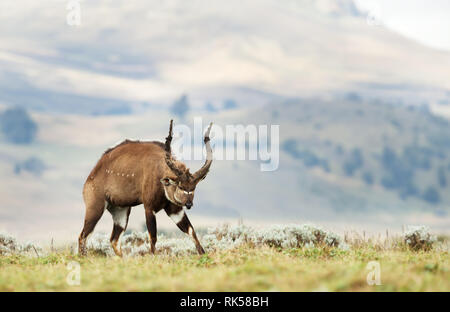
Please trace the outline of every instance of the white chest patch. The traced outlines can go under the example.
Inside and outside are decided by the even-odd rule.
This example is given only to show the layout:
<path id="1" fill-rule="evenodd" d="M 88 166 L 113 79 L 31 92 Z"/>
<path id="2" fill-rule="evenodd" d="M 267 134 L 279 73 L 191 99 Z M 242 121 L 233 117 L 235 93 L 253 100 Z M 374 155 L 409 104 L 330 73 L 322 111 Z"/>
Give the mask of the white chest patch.
<path id="1" fill-rule="evenodd" d="M 178 212 L 170 215 L 170 217 L 176 224 L 180 222 L 183 218 L 185 214 L 184 210 L 182 209 Z"/>

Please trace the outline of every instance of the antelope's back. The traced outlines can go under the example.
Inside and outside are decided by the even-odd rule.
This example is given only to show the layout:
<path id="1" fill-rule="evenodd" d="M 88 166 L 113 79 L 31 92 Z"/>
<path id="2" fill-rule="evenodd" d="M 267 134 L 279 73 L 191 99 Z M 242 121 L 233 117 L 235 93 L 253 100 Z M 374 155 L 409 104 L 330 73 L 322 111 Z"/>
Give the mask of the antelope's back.
<path id="1" fill-rule="evenodd" d="M 151 142 L 125 140 L 116 146 L 105 151 L 89 175 L 87 180 L 95 180 L 107 177 L 123 177 L 134 178 L 133 180 L 140 178 L 145 168 L 154 167 L 156 168 L 161 165 L 164 161 L 165 152 L 163 143 L 155 141 Z"/>

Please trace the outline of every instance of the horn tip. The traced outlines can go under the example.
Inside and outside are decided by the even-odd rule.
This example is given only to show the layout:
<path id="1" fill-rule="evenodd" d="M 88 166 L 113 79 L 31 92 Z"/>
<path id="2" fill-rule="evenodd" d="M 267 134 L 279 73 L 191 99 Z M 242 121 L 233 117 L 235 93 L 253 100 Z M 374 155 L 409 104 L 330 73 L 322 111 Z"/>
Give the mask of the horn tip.
<path id="1" fill-rule="evenodd" d="M 205 137 L 209 137 L 209 135 L 213 124 L 212 121 L 209 125 L 209 126 L 205 134 Z"/>

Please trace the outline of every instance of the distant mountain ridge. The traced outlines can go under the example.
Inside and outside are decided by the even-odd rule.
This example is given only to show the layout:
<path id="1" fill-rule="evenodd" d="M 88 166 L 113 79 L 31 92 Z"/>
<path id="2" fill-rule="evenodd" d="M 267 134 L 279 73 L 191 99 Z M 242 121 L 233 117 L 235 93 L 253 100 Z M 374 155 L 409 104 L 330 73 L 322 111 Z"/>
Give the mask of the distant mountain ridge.
<path id="1" fill-rule="evenodd" d="M 66 25 L 60 9 L 50 0 L 35 2 L 26 10 L 17 7 L 12 14 L 3 17 L 3 24 L 12 26 L 0 28 L 2 39 L 0 47 L 0 101 L 8 105 L 20 105 L 33 110 L 83 114 L 123 114 L 142 111 L 149 106 L 166 107 L 182 94 L 188 93 L 195 109 L 202 107 L 219 93 L 225 94 L 218 101 L 233 98 L 245 106 L 264 105 L 272 99 L 259 97 L 253 100 L 234 91 L 245 88 L 263 94 L 271 94 L 281 97 L 319 97 L 357 91 L 361 97 L 395 100 L 417 105 L 450 101 L 450 78 L 446 69 L 450 67 L 450 54 L 425 47 L 383 28 L 367 25 L 365 13 L 359 11 L 352 0 L 288 1 L 262 0 L 256 8 L 254 3 L 234 0 L 223 2 L 215 1 L 205 5 L 203 1 L 169 1 L 165 2 L 141 0 L 131 2 L 123 0 L 86 2 L 82 5 L 82 26 L 76 28 Z M 46 13 L 30 15 L 30 11 Z"/>
<path id="2" fill-rule="evenodd" d="M 27 146 L 13 145 L 0 137 L 0 168 L 3 205 L 0 209 L 0 224 L 35 234 L 50 229 L 77 236 L 83 219 L 82 185 L 93 165 L 109 145 L 129 137 L 162 141 L 167 134 L 167 122 L 174 117 L 168 110 L 182 96 L 191 108 L 174 122 L 190 126 L 194 115 L 218 125 L 280 125 L 280 167 L 274 172 L 260 172 L 259 163 L 250 161 L 214 161 L 209 176 L 196 190 L 195 207 L 188 213 L 217 221 L 242 219 L 246 221 L 285 222 L 321 221 L 340 224 L 370 222 L 377 223 L 384 229 L 393 224 L 423 223 L 448 231 L 450 216 L 450 122 L 436 114 L 447 111 L 450 117 L 450 53 L 433 50 L 379 26 L 371 26 L 351 0 L 257 1 L 206 1 L 106 0 L 82 2 L 82 25 L 76 29 L 65 25 L 65 4 L 57 5 L 54 0 L 28 1 L 25 7 L 11 0 L 10 14 L 1 15 L 0 42 L 0 107 L 2 111 L 12 106 L 23 106 L 38 125 L 37 138 Z M 142 223 L 142 213 L 136 220 L 139 227 Z"/>

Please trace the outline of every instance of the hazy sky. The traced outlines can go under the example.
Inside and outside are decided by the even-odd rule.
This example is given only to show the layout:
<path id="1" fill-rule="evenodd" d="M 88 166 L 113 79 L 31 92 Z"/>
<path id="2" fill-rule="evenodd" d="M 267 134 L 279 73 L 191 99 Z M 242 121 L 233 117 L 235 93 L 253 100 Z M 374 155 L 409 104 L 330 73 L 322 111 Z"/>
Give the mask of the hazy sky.
<path id="1" fill-rule="evenodd" d="M 430 1 L 424 0 L 355 0 L 359 7 L 368 10 L 376 16 L 386 26 L 406 36 L 414 39 L 429 46 L 440 49 L 450 50 L 450 1 L 446 0 L 434 0 Z"/>

